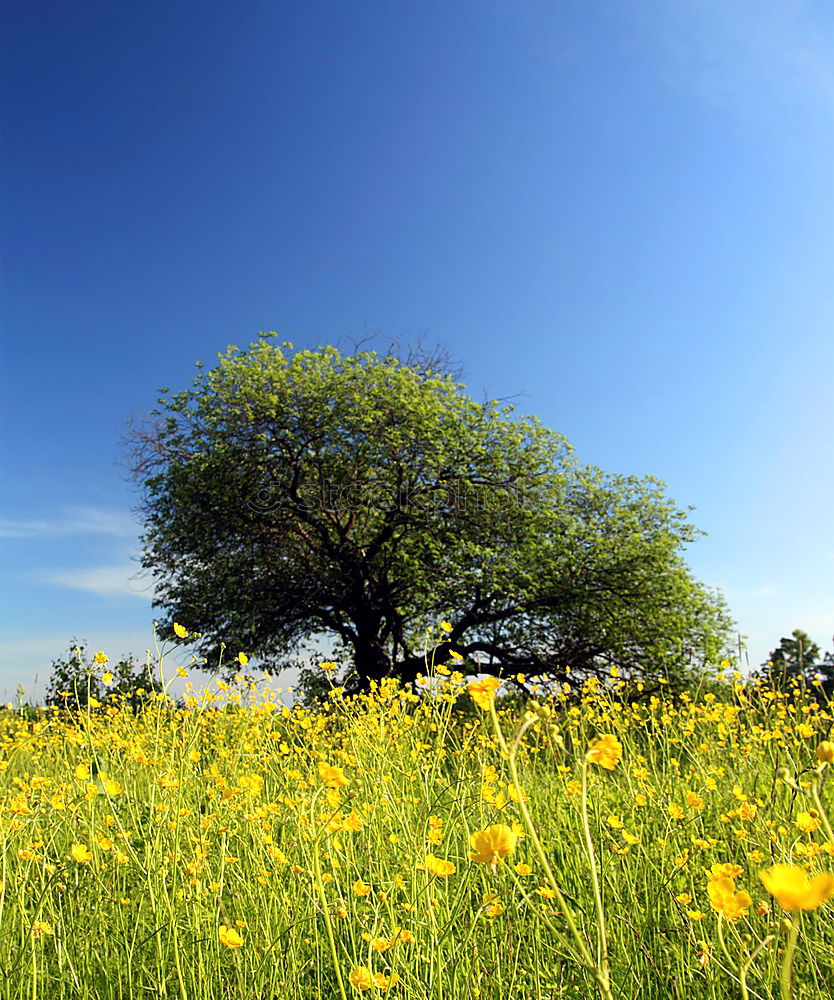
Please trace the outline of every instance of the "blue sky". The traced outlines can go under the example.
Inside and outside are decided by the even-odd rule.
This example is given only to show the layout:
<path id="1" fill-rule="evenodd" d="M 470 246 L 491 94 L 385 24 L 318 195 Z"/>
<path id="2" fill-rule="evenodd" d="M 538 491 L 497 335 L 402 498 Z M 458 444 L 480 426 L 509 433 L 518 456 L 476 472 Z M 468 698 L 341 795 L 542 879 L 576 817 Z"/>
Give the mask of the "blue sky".
<path id="1" fill-rule="evenodd" d="M 688 553 L 695 574 L 724 590 L 755 664 L 791 629 L 802 626 L 827 649 L 834 631 L 834 401 L 834 8 L 827 2 L 590 0 L 392 4 L 387 2 L 66 4 L 10 0 L 3 25 L 2 324 L 2 608 L 0 697 L 45 680 L 51 662 L 75 636 L 115 657 L 150 646 L 154 613 L 138 568 L 137 498 L 119 458 L 126 418 L 147 414 L 161 386 L 182 387 L 231 342 L 243 346 L 270 329 L 303 348 L 375 334 L 445 343 L 463 364 L 472 394 L 508 397 L 572 440 L 580 457 L 609 471 L 659 476 L 706 534 Z"/>

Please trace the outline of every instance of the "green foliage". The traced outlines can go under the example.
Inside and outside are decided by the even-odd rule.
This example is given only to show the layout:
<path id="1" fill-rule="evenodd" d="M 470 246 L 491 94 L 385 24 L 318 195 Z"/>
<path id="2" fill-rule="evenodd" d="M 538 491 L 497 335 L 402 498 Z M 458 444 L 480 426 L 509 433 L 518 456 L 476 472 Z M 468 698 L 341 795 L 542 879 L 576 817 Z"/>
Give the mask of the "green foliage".
<path id="1" fill-rule="evenodd" d="M 88 656 L 84 647 L 73 641 L 70 645 L 67 657 L 53 661 L 45 697 L 46 705 L 65 707 L 72 710 L 87 709 L 91 700 L 129 706 L 135 709 L 147 702 L 149 695 L 162 690 L 160 683 L 152 676 L 148 667 L 129 656 L 114 664 L 98 664 Z M 102 679 L 104 673 L 112 674 L 112 681 L 106 685 Z"/>
<path id="2" fill-rule="evenodd" d="M 216 658 L 221 638 L 275 670 L 310 637 L 332 641 L 337 659 L 350 664 L 355 678 L 379 678 L 393 673 L 410 682 L 425 666 L 426 646 L 439 663 L 455 652 L 466 659 L 466 669 L 575 679 L 616 666 L 626 675 L 676 674 L 685 664 L 721 654 L 730 623 L 722 600 L 693 579 L 681 552 L 699 534 L 655 479 L 609 475 L 578 462 L 565 438 L 495 401 L 475 402 L 443 367 L 418 356 L 403 362 L 370 351 L 346 357 L 334 347 L 295 352 L 264 337 L 244 351 L 232 347 L 184 392 L 163 391 L 151 427 L 134 430 L 133 470 L 144 491 L 144 565 L 156 578 L 159 608 L 203 635 L 201 653 Z M 451 622 L 451 632 L 437 633 L 440 620 Z"/>
<path id="3" fill-rule="evenodd" d="M 830 691 L 834 680 L 834 654 L 828 653 L 820 660 L 821 651 L 820 646 L 802 629 L 794 629 L 790 637 L 782 637 L 779 646 L 771 652 L 767 662 L 763 664 L 759 676 L 777 689 L 786 690 L 796 683 L 810 683 L 819 676 L 825 688 Z"/>

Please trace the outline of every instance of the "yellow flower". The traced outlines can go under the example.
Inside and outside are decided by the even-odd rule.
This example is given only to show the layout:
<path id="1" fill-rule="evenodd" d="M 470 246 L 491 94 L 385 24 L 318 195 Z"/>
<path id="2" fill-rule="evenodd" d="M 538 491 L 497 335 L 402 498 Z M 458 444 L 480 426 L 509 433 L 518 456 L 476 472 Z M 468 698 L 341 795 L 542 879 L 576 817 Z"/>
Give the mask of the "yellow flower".
<path id="1" fill-rule="evenodd" d="M 105 653 L 100 651 L 94 655 L 93 660 L 96 665 L 102 665 L 106 664 L 109 660 Z"/>
<path id="2" fill-rule="evenodd" d="M 686 802 L 688 807 L 693 810 L 701 810 L 704 806 L 704 799 L 692 791 L 687 793 Z"/>
<path id="3" fill-rule="evenodd" d="M 318 766 L 319 775 L 326 788 L 332 788 L 336 789 L 348 785 L 349 781 L 341 767 L 329 765 L 322 761 L 319 761 Z"/>
<path id="4" fill-rule="evenodd" d="M 89 862 L 92 858 L 92 854 L 86 846 L 82 844 L 73 844 L 70 854 L 76 862 L 80 864 Z"/>
<path id="5" fill-rule="evenodd" d="M 519 836 L 508 826 L 504 824 L 497 824 L 470 834 L 470 849 L 469 856 L 470 860 L 489 864 L 494 870 L 499 860 L 505 858 L 515 850 Z"/>
<path id="6" fill-rule="evenodd" d="M 238 655 L 237 660 L 242 668 L 248 666 L 248 658 L 246 654 L 241 651 Z"/>
<path id="7" fill-rule="evenodd" d="M 482 904 L 486 916 L 491 917 L 499 916 L 504 912 L 505 908 L 501 902 L 499 897 L 495 892 L 487 891 L 482 894 Z"/>
<path id="8" fill-rule="evenodd" d="M 834 742 L 826 740 L 820 743 L 816 749 L 816 755 L 819 760 L 830 764 L 834 764 Z"/>
<path id="9" fill-rule="evenodd" d="M 447 621 L 443 621 L 440 626 L 443 631 L 448 633 L 452 631 L 454 627 Z"/>
<path id="10" fill-rule="evenodd" d="M 798 814 L 795 823 L 796 827 L 801 831 L 809 833 L 816 831 L 820 825 L 819 821 L 816 817 L 815 811 L 808 812 L 804 811 Z"/>
<path id="11" fill-rule="evenodd" d="M 353 894 L 357 897 L 364 897 L 370 894 L 372 887 L 364 883 L 362 879 L 358 879 L 353 886 Z"/>
<path id="12" fill-rule="evenodd" d="M 514 868 L 517 875 L 521 877 L 526 877 L 532 874 L 532 868 L 524 863 L 518 863 Z"/>
<path id="13" fill-rule="evenodd" d="M 834 895 L 834 876 L 830 873 L 821 873 L 810 879 L 803 868 L 785 864 L 778 864 L 765 871 L 759 871 L 760 878 L 768 892 L 776 898 L 783 910 L 792 913 L 802 910 L 815 910 Z"/>
<path id="14" fill-rule="evenodd" d="M 430 853 L 426 855 L 424 864 L 416 866 L 421 870 L 425 870 L 432 875 L 440 877 L 446 877 L 456 872 L 456 866 L 448 860 L 440 859 Z"/>
<path id="15" fill-rule="evenodd" d="M 349 980 L 354 989 L 360 992 L 364 992 L 371 989 L 374 983 L 373 977 L 369 969 L 365 967 L 354 967 L 349 974 Z"/>
<path id="16" fill-rule="evenodd" d="M 468 687 L 469 694 L 478 707 L 485 711 L 489 710 L 494 701 L 496 691 L 500 685 L 498 678 L 492 677 L 488 677 L 481 681 L 471 683 Z"/>
<path id="17" fill-rule="evenodd" d="M 102 675 L 102 682 L 106 685 L 112 684 L 113 679 L 113 675 L 109 670 Z"/>
<path id="18" fill-rule="evenodd" d="M 734 879 L 740 875 L 743 869 L 740 866 L 729 863 L 714 863 L 707 873 L 708 877 L 712 880 L 722 879 L 723 878 Z"/>
<path id="19" fill-rule="evenodd" d="M 51 924 L 47 921 L 42 921 L 38 920 L 33 923 L 31 931 L 33 937 L 37 937 L 44 935 L 54 936 L 54 931 Z"/>
<path id="20" fill-rule="evenodd" d="M 243 939 L 236 929 L 228 927 L 225 925 L 220 925 L 218 935 L 220 943 L 225 947 L 232 950 L 243 946 Z"/>
<path id="21" fill-rule="evenodd" d="M 712 908 L 733 922 L 744 915 L 752 903 L 750 895 L 745 891 L 736 891 L 734 881 L 730 878 L 720 878 L 711 880 L 707 888 L 708 894 Z"/>
<path id="22" fill-rule="evenodd" d="M 399 981 L 400 978 L 397 972 L 392 972 L 389 977 L 379 972 L 373 974 L 373 984 L 375 988 L 381 991 L 387 991 L 394 987 Z"/>
<path id="23" fill-rule="evenodd" d="M 176 622 L 173 622 L 173 629 L 177 637 L 183 639 L 188 637 L 188 632 L 183 626 Z"/>
<path id="24" fill-rule="evenodd" d="M 74 775 L 77 780 L 86 782 L 90 780 L 91 775 L 88 765 L 80 764 L 75 767 Z"/>
<path id="25" fill-rule="evenodd" d="M 118 782 L 109 778 L 104 778 L 103 783 L 107 795 L 113 797 L 119 795 L 121 792 L 121 787 Z"/>
<path id="26" fill-rule="evenodd" d="M 623 750 L 622 745 L 613 734 L 605 734 L 598 739 L 592 742 L 587 757 L 588 761 L 599 765 L 608 770 L 613 770 L 621 759 Z"/>

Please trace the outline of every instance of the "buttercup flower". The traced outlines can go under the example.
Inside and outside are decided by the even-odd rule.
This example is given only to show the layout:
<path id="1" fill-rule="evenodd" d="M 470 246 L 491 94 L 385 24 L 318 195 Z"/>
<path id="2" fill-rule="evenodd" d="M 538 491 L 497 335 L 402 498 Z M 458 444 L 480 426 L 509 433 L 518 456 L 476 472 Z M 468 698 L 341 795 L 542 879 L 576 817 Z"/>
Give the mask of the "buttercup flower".
<path id="1" fill-rule="evenodd" d="M 589 762 L 597 764 L 606 770 L 613 770 L 621 759 L 623 750 L 622 745 L 613 734 L 605 734 L 591 743 L 588 755 Z"/>
<path id="2" fill-rule="evenodd" d="M 816 749 L 816 755 L 819 760 L 830 764 L 834 764 L 834 742 L 826 740 L 820 743 Z"/>
<path id="3" fill-rule="evenodd" d="M 834 873 L 821 873 L 810 879 L 802 867 L 784 864 L 777 864 L 768 870 L 759 872 L 761 880 L 768 892 L 776 898 L 783 910 L 789 913 L 793 913 L 803 910 L 815 910 L 834 895 Z"/>
<path id="4" fill-rule="evenodd" d="M 470 836 L 470 847 L 469 858 L 477 862 L 489 864 L 494 870 L 497 866 L 497 862 L 505 858 L 515 850 L 517 844 L 518 836 L 510 827 L 503 824 L 496 824 L 485 829 L 477 831 Z"/>
<path id="5" fill-rule="evenodd" d="M 360 992 L 364 992 L 371 989 L 374 983 L 370 970 L 365 967 L 354 967 L 349 974 L 349 980 L 353 988 Z"/>
<path id="6" fill-rule="evenodd" d="M 243 939 L 236 929 L 227 927 L 226 925 L 220 925 L 218 934 L 220 943 L 225 947 L 229 949 L 233 949 L 240 948 L 243 944 Z"/>
<path id="7" fill-rule="evenodd" d="M 723 877 L 710 880 L 707 890 L 712 908 L 733 922 L 745 914 L 752 903 L 752 899 L 746 891 L 736 891 L 734 881 L 730 878 Z"/>
<path id="8" fill-rule="evenodd" d="M 348 785 L 349 781 L 341 767 L 331 765 L 319 760 L 318 767 L 319 776 L 326 787 L 335 789 Z"/>
<path id="9" fill-rule="evenodd" d="M 173 629 L 175 633 L 179 638 L 183 639 L 188 637 L 188 632 L 183 626 L 176 622 L 173 622 Z"/>
<path id="10" fill-rule="evenodd" d="M 714 863 L 707 872 L 708 877 L 712 880 L 723 879 L 721 878 L 734 879 L 742 873 L 742 868 L 737 865 L 729 863 Z"/>
<path id="11" fill-rule="evenodd" d="M 468 687 L 469 694 L 476 705 L 484 711 L 488 711 L 494 700 L 496 691 L 500 685 L 499 679 L 494 677 L 489 677 L 481 681 L 471 683 Z"/>
<path id="12" fill-rule="evenodd" d="M 428 853 L 423 864 L 417 866 L 419 870 L 424 870 L 435 876 L 442 877 L 446 877 L 455 873 L 456 867 L 452 862 L 435 857 L 432 853 Z"/>

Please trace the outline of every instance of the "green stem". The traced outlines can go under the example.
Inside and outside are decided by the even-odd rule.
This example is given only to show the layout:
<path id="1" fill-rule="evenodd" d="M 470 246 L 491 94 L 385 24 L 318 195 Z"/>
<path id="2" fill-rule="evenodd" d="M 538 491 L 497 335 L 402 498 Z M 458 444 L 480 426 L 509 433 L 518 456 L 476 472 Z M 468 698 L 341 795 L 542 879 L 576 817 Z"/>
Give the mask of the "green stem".
<path id="1" fill-rule="evenodd" d="M 583 831 L 592 881 L 597 917 L 597 959 L 599 968 L 608 979 L 608 954 L 604 910 L 588 816 L 587 803 L 587 768 L 588 762 L 587 757 L 583 759 L 581 774 L 581 807 Z"/>
<path id="2" fill-rule="evenodd" d="M 516 756 L 517 740 L 512 752 L 508 746 L 501 729 L 493 701 L 490 705 L 491 719 L 500 745 L 508 761 L 513 785 L 517 795 L 519 806 L 535 851 L 542 865 L 555 897 L 556 902 L 567 924 L 583 963 L 595 978 L 603 1000 L 613 1000 L 607 970 L 598 967 L 574 920 L 572 912 L 559 887 L 542 844 L 538 836 L 534 822 L 525 801 L 516 765 Z"/>
<path id="3" fill-rule="evenodd" d="M 791 928 L 786 945 L 780 976 L 780 990 L 781 1000 L 791 1000 L 792 996 L 791 978 L 793 959 L 798 937 L 799 927 L 799 915 L 797 912 L 796 918 L 792 920 Z"/>
<path id="4" fill-rule="evenodd" d="M 314 869 L 316 890 L 322 907 L 327 932 L 329 947 L 341 998 L 347 1000 L 346 993 L 341 971 L 327 900 L 322 881 L 320 858 L 320 836 L 314 839 L 313 849 Z"/>
<path id="5" fill-rule="evenodd" d="M 822 768 L 813 778 L 811 789 L 812 795 L 817 811 L 825 829 L 828 840 L 834 843 L 834 831 L 830 822 L 826 811 L 823 806 L 819 792 L 819 785 L 822 778 Z"/>

